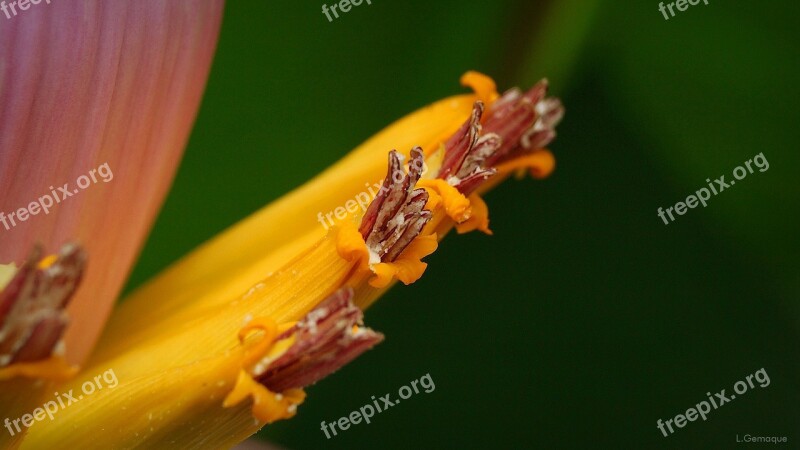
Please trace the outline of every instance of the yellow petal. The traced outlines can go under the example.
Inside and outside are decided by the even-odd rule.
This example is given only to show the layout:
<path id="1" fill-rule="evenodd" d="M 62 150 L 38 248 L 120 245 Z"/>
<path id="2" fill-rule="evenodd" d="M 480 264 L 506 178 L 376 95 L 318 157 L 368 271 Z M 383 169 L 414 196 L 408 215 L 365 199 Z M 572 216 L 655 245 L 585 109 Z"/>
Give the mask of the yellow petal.
<path id="1" fill-rule="evenodd" d="M 253 402 L 252 409 L 254 416 L 260 421 L 267 424 L 283 419 L 291 418 L 296 414 L 297 406 L 302 403 L 305 398 L 305 392 L 300 389 L 292 389 L 280 394 L 272 392 L 257 382 L 243 369 L 239 374 L 234 388 L 224 401 L 222 406 L 229 408 L 243 402 L 246 398 L 251 397 Z"/>
<path id="2" fill-rule="evenodd" d="M 471 88 L 475 91 L 479 100 L 488 105 L 495 101 L 498 97 L 496 85 L 493 79 L 481 73 L 474 71 L 467 71 L 461 78 L 461 84 Z"/>
<path id="3" fill-rule="evenodd" d="M 406 285 L 413 283 L 421 277 L 427 268 L 427 263 L 422 262 L 421 259 L 433 253 L 438 247 L 437 234 L 428 235 L 420 236 L 410 244 L 396 261 L 388 263 L 379 263 L 374 265 L 373 268 L 375 275 L 368 283 L 375 288 L 382 288 L 387 286 L 395 277 Z"/>
<path id="4" fill-rule="evenodd" d="M 520 174 L 527 170 L 532 177 L 541 179 L 550 175 L 555 168 L 555 158 L 549 150 L 541 149 L 530 154 L 502 164 L 497 167 L 498 172 L 505 173 L 516 172 Z"/>
<path id="5" fill-rule="evenodd" d="M 366 271 L 370 269 L 370 263 L 381 260 L 377 256 L 370 255 L 369 251 L 361 234 L 353 222 L 342 222 L 336 229 L 336 240 L 337 252 L 342 259 L 355 263 L 359 270 Z"/>
<path id="6" fill-rule="evenodd" d="M 461 234 L 476 230 L 481 231 L 488 235 L 492 235 L 493 234 L 489 227 L 488 207 L 481 197 L 476 193 L 472 193 L 469 198 L 472 214 L 470 218 L 464 222 L 456 225 L 457 232 Z"/>
<path id="7" fill-rule="evenodd" d="M 435 193 L 439 200 L 435 201 L 430 201 L 429 205 L 431 209 L 439 206 L 439 201 L 444 208 L 447 215 L 457 223 L 461 223 L 470 218 L 471 214 L 470 201 L 454 187 L 447 183 L 447 181 L 440 179 L 423 179 L 416 185 L 427 189 L 432 196 Z"/>

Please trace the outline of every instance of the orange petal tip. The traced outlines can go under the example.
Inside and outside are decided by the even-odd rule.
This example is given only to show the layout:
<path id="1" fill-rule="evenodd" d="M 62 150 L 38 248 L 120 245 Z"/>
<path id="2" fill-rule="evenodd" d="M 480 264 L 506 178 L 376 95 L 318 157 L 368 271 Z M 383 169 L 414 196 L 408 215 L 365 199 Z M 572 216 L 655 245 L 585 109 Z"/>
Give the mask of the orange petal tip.
<path id="1" fill-rule="evenodd" d="M 470 218 L 464 222 L 456 225 L 456 229 L 459 234 L 463 234 L 471 231 L 478 230 L 488 235 L 492 235 L 493 233 L 489 228 L 488 206 L 479 195 L 472 193 L 469 198 L 472 214 Z"/>
<path id="2" fill-rule="evenodd" d="M 555 158 L 549 150 L 545 149 L 540 149 L 529 154 L 508 161 L 502 164 L 497 167 L 499 173 L 503 173 L 516 172 L 517 174 L 524 173 L 526 171 L 533 177 L 539 179 L 546 178 L 554 171 L 556 163 Z"/>
<path id="3" fill-rule="evenodd" d="M 253 399 L 252 412 L 254 417 L 261 422 L 268 424 L 279 420 L 291 418 L 296 414 L 297 408 L 305 399 L 305 392 L 301 389 L 289 389 L 281 393 L 274 393 L 253 379 L 245 370 L 240 370 L 234 389 L 224 398 L 223 407 L 227 408 L 235 406 L 249 397 Z"/>
<path id="4" fill-rule="evenodd" d="M 475 93 L 479 100 L 490 106 L 499 96 L 497 92 L 496 84 L 492 78 L 482 73 L 475 71 L 468 71 L 462 75 L 460 81 L 462 86 L 471 88 Z"/>
<path id="5" fill-rule="evenodd" d="M 428 190 L 429 194 L 429 209 L 433 210 L 434 207 L 442 206 L 449 217 L 457 223 L 461 223 L 469 219 L 472 213 L 470 206 L 470 201 L 460 192 L 443 179 L 424 179 L 419 181 L 417 185 Z"/>

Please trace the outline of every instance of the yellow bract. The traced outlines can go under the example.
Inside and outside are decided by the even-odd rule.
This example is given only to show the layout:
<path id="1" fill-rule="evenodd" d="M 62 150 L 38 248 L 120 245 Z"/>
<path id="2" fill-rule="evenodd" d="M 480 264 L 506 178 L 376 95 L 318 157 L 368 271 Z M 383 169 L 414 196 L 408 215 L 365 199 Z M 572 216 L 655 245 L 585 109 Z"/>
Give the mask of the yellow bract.
<path id="1" fill-rule="evenodd" d="M 372 183 L 385 177 L 388 150 L 396 149 L 407 156 L 412 146 L 421 145 L 425 148 L 436 148 L 456 130 L 470 113 L 476 96 L 471 94 L 450 97 L 423 108 L 399 120 L 368 140 L 317 177 L 240 222 L 191 253 L 136 291 L 112 315 L 103 340 L 105 344 L 98 351 L 115 353 L 119 351 L 114 343 L 136 341 L 156 328 L 169 328 L 175 317 L 185 317 L 200 308 L 218 306 L 245 292 L 267 275 L 280 269 L 287 261 L 325 236 L 326 232 L 317 220 L 317 213 L 331 210 L 364 190 L 365 183 Z"/>

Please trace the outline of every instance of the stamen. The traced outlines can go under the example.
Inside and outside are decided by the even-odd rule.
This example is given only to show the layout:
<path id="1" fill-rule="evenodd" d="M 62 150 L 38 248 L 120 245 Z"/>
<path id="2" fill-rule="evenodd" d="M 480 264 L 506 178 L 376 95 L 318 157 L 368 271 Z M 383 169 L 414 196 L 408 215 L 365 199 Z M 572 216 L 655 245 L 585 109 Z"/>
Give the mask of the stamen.
<path id="1" fill-rule="evenodd" d="M 477 101 L 474 105 L 472 114 L 462 126 L 445 144 L 445 156 L 437 177 L 443 179 L 467 196 L 496 172 L 495 168 L 500 164 L 510 159 L 517 158 L 539 149 L 550 143 L 556 137 L 555 128 L 562 118 L 564 111 L 562 104 L 558 99 L 546 97 L 547 87 L 547 80 L 542 80 L 525 93 L 516 88 L 510 90 L 494 102 L 485 120 L 481 123 L 484 107 L 482 102 Z"/>
<path id="2" fill-rule="evenodd" d="M 294 344 L 275 360 L 271 362 L 263 373 L 256 376 L 257 381 L 272 391 L 280 392 L 293 388 L 301 388 L 312 384 L 334 372 L 383 340 L 383 335 L 361 325 L 364 313 L 351 302 L 354 294 L 351 287 L 341 289 L 322 302 L 293 327 L 278 336 L 277 341 L 294 336 Z"/>
<path id="3" fill-rule="evenodd" d="M 64 310 L 80 282 L 86 264 L 86 255 L 78 245 L 69 244 L 64 246 L 57 257 L 45 259 L 40 262 L 42 250 L 37 246 L 23 266 L 18 270 L 5 288 L 0 293 L 0 368 L 15 363 L 39 361 L 47 358 L 59 349 L 62 335 L 69 321 Z"/>
<path id="4" fill-rule="evenodd" d="M 469 118 L 460 128 L 445 144 L 445 156 L 439 172 L 439 178 L 447 179 L 449 175 L 457 173 L 464 163 L 469 151 L 476 145 L 481 131 L 481 127 L 480 120 L 484 110 L 484 106 L 482 102 L 478 101 L 474 103 L 472 112 Z"/>
<path id="5" fill-rule="evenodd" d="M 424 158 L 421 148 L 415 147 L 411 152 L 411 158 L 408 165 L 408 173 L 404 173 L 398 151 L 392 150 L 389 154 L 388 173 L 379 192 L 366 211 L 361 223 L 359 230 L 371 254 L 371 263 L 395 261 L 403 251 L 420 232 L 431 217 L 431 212 L 423 209 L 428 200 L 428 192 L 423 189 L 415 189 L 417 181 L 420 179 Z"/>
<path id="6" fill-rule="evenodd" d="M 556 137 L 555 128 L 563 117 L 564 109 L 559 99 L 546 96 L 549 81 L 543 79 L 524 94 L 518 89 L 509 90 L 496 102 L 489 114 L 484 127 L 486 133 L 495 132 L 502 138 L 503 144 L 486 162 L 491 168 L 506 160 L 524 154 L 529 150 L 537 150 L 549 144 Z"/>

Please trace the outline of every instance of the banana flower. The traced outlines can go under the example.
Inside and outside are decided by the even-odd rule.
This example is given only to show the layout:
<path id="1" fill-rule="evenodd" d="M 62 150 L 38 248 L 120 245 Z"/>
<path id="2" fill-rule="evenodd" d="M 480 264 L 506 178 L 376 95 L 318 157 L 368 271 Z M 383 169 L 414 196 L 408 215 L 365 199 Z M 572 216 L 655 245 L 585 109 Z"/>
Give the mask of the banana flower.
<path id="1" fill-rule="evenodd" d="M 384 337 L 363 325 L 363 311 L 397 281 L 410 285 L 423 275 L 427 266 L 423 260 L 454 227 L 459 234 L 476 230 L 490 234 L 488 208 L 480 195 L 513 173 L 547 177 L 556 163 L 546 147 L 553 139 L 564 109 L 558 100 L 547 96 L 546 79 L 526 91 L 512 89 L 500 95 L 490 77 L 470 71 L 460 80 L 474 92 L 445 98 L 404 117 L 365 142 L 319 176 L 210 240 L 137 290 L 114 311 L 96 348 L 77 374 L 47 366 L 61 351 L 60 331 L 67 325 L 63 312 L 78 284 L 77 295 L 90 280 L 80 280 L 84 265 L 92 269 L 93 251 L 69 244 L 56 255 L 43 258 L 36 249 L 20 267 L 1 268 L 0 328 L 23 329 L 28 337 L 0 366 L 12 383 L 46 375 L 50 369 L 67 378 L 49 386 L 54 398 L 41 401 L 58 406 L 41 419 L 12 422 L 11 431 L 21 423 L 28 433 L 15 444 L 23 448 L 230 448 L 273 421 L 292 418 L 306 398 L 303 388 L 322 379 L 379 343 Z M 26 312 L 33 310 L 59 324 L 58 332 L 39 335 Z M 40 290 L 24 288 L 44 283 L 52 288 Z M 22 351 L 30 340 L 36 352 Z M 3 307 L 15 313 L 3 316 Z"/>

